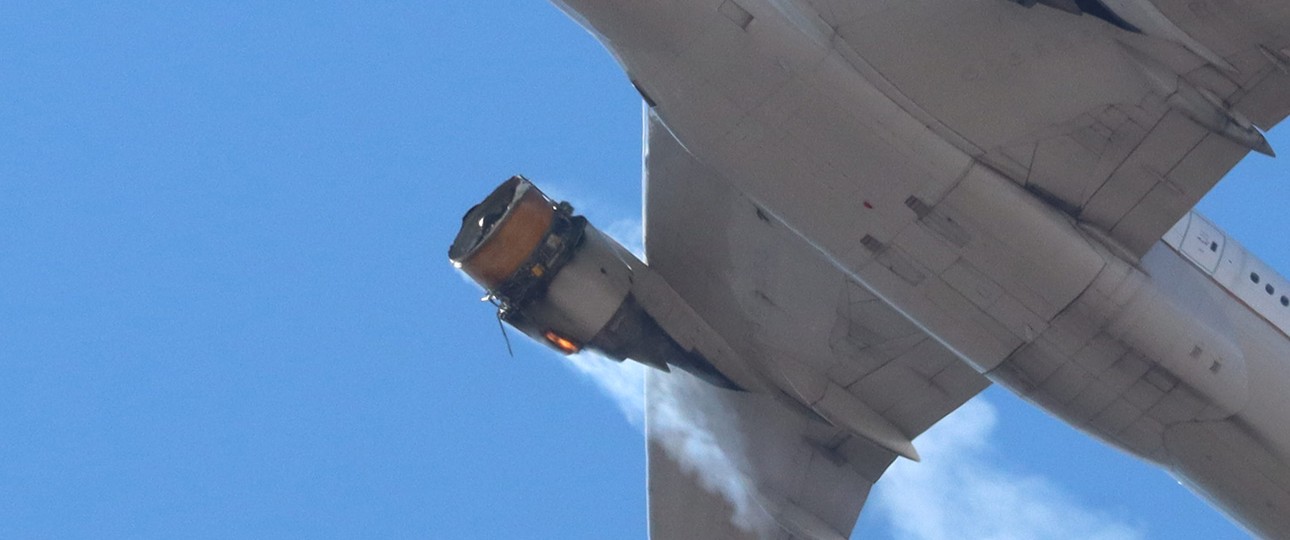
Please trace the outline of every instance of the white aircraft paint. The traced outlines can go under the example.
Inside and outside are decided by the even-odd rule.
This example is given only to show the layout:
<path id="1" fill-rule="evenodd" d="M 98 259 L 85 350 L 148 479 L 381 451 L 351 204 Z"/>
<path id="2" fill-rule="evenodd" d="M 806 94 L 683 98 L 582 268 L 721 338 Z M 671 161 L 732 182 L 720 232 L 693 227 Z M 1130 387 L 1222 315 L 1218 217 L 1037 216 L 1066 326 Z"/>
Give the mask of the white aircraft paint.
<path id="1" fill-rule="evenodd" d="M 602 39 L 623 65 L 669 131 L 697 158 L 843 271 L 985 375 L 1097 438 L 1163 466 L 1253 531 L 1269 537 L 1290 537 L 1290 353 L 1290 313 L 1280 297 L 1290 286 L 1197 214 L 1170 215 L 1176 203 L 1152 206 L 1154 190 L 1115 210 L 1124 198 L 1099 199 L 1095 194 L 1027 190 L 1010 167 L 1008 145 L 1016 138 L 1067 127 L 1057 124 L 1104 103 L 1134 103 L 1162 86 L 1135 74 L 1143 67 L 1118 40 L 1158 53 L 1162 66 L 1204 74 L 1206 64 L 1237 74 L 1253 65 L 1242 53 L 1285 49 L 1290 37 L 1290 10 L 1271 0 L 1247 3 L 1212 25 L 1203 18 L 1206 2 L 1116 2 L 1125 17 L 1166 42 L 1143 41 L 1085 17 L 985 0 L 949 5 L 931 2 L 901 4 L 922 27 L 902 19 L 885 20 L 912 43 L 867 42 L 876 32 L 851 32 L 828 21 L 852 22 L 892 7 L 892 2 L 713 0 L 699 2 L 564 0 L 561 5 Z M 1187 148 L 1226 153 L 1239 143 L 1190 112 L 1173 118 L 1166 109 L 1163 122 L 1173 121 L 1204 136 Z M 992 40 L 1007 43 L 1008 54 L 975 62 L 922 45 L 942 38 L 988 48 Z M 1243 103 L 1251 125 L 1267 128 L 1280 104 L 1275 97 Z M 1212 100 L 1220 122 L 1248 118 L 1229 104 Z M 1218 179 L 1198 178 L 1199 186 L 1173 187 L 1193 201 Z M 1162 187 L 1186 183 L 1145 169 L 1134 173 Z M 1221 79 L 1201 77 L 1169 88 L 1220 86 Z M 1075 87 L 1057 74 L 1087 70 Z M 1183 217 L 1160 243 L 1153 240 L 1176 218 Z M 1007 79 L 1019 72 L 1033 79 L 1013 84 Z M 991 23 L 997 34 L 972 30 Z"/>

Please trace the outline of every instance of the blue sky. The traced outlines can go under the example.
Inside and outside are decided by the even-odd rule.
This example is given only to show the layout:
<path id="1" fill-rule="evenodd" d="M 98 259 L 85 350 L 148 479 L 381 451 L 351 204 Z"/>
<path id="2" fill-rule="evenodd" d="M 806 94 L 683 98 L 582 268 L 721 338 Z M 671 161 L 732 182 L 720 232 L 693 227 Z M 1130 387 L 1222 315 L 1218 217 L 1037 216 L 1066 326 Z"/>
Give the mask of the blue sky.
<path id="1" fill-rule="evenodd" d="M 616 378 L 585 359 L 573 364 L 519 338 L 509 358 L 488 305 L 447 263 L 446 251 L 462 212 L 510 174 L 524 173 L 606 226 L 629 232 L 640 215 L 640 100 L 611 59 L 585 32 L 544 2 L 393 2 L 188 6 L 163 2 L 103 4 L 51 2 L 8 3 L 0 20 L 0 370 L 0 537 L 643 538 L 645 533 L 644 449 L 639 427 L 628 419 L 633 397 L 605 389 Z M 996 388 L 924 442 L 941 453 L 874 494 L 857 530 L 867 538 L 938 538 L 934 525 L 957 526 L 973 510 L 997 529 L 1055 537 L 1240 538 L 1243 533 L 1163 473 L 1094 442 Z M 1286 161 L 1248 159 L 1201 206 L 1206 213 L 1277 268 L 1290 269 L 1283 238 L 1289 227 Z M 1290 154 L 1290 131 L 1273 132 L 1273 147 Z"/>

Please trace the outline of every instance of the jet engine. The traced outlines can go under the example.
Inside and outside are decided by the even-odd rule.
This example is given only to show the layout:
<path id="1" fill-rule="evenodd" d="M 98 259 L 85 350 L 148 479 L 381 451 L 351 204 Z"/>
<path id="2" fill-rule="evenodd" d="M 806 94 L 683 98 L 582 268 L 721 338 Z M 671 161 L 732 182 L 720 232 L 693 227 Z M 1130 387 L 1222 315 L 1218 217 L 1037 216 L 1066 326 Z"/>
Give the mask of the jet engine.
<path id="1" fill-rule="evenodd" d="M 555 203 L 522 175 L 506 180 L 485 199 L 465 213 L 460 231 L 449 250 L 450 261 L 486 290 L 489 298 L 498 308 L 498 318 L 527 335 L 566 355 L 587 349 L 619 361 L 630 359 L 664 371 L 676 366 L 725 389 L 738 387 L 701 355 L 678 344 L 639 303 L 634 285 L 638 273 L 651 271 L 638 258 L 573 211 L 567 202 Z"/>

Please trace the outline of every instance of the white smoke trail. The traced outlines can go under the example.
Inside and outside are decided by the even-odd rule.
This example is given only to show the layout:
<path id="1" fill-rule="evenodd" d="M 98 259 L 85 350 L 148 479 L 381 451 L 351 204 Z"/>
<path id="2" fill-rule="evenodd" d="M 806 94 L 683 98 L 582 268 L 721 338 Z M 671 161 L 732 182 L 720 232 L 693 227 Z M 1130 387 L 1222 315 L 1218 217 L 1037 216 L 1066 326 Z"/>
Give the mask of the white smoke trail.
<path id="1" fill-rule="evenodd" d="M 921 464 L 898 459 L 877 484 L 870 502 L 896 532 L 894 538 L 916 540 L 944 540 L 966 538 L 985 538 L 997 540 L 1054 539 L 1132 540 L 1145 537 L 1141 530 L 1081 505 L 1044 477 L 1011 473 L 990 464 L 990 437 L 997 423 L 997 411 L 991 403 L 978 396 L 918 437 L 917 444 L 923 459 Z"/>
<path id="2" fill-rule="evenodd" d="M 644 426 L 645 403 L 644 396 L 646 366 L 630 361 L 619 363 L 587 352 L 583 352 L 566 358 L 568 365 L 597 385 L 602 392 L 612 399 L 630 423 L 643 430 Z"/>
<path id="3" fill-rule="evenodd" d="M 619 363 L 588 353 L 581 353 L 568 358 L 570 367 L 593 382 L 610 397 L 633 425 L 644 430 L 645 415 L 649 414 L 654 440 L 688 473 L 694 474 L 706 490 L 721 495 L 733 509 L 732 523 L 746 531 L 772 531 L 775 527 L 753 497 L 750 480 L 741 472 L 747 465 L 743 452 L 743 434 L 729 421 L 727 408 L 707 384 L 679 370 L 665 375 L 647 377 L 649 368 L 633 361 Z M 604 231 L 643 260 L 642 231 L 641 222 L 634 220 L 619 220 L 605 227 Z M 647 413 L 645 398 L 647 390 L 650 396 Z"/>
<path id="4" fill-rule="evenodd" d="M 679 370 L 647 378 L 648 367 L 630 361 L 619 363 L 585 352 L 568 358 L 569 364 L 580 374 L 588 378 L 610 397 L 633 425 L 643 429 L 645 415 L 649 414 L 654 440 L 688 473 L 694 474 L 707 491 L 721 495 L 733 509 L 732 523 L 746 531 L 772 531 L 776 527 L 754 497 L 751 482 L 741 471 L 747 466 L 743 452 L 743 436 L 725 417 L 725 406 L 707 384 Z M 648 413 L 644 397 L 647 385 L 649 394 Z"/>

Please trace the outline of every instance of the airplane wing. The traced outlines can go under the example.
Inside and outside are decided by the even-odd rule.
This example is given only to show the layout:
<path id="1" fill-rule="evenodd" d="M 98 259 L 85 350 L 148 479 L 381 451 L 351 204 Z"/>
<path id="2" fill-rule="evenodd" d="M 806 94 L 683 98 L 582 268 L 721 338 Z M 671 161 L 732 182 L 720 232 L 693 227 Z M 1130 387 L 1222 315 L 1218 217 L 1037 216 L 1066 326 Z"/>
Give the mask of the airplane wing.
<path id="1" fill-rule="evenodd" d="M 650 375 L 647 396 L 652 538 L 845 538 L 870 488 L 897 456 L 919 459 L 912 439 L 986 387 L 987 380 L 923 330 L 927 327 L 984 370 L 996 369 L 1024 344 L 1080 326 L 1079 301 L 1111 303 L 1112 292 L 1095 288 L 1124 279 L 1101 250 L 1105 244 L 1128 260 L 1143 256 L 1248 151 L 1272 152 L 1261 132 L 1290 114 L 1290 45 L 1282 28 L 1210 50 L 1140 2 L 1089 0 L 830 0 L 664 3 L 560 1 L 611 48 L 650 107 L 645 218 L 647 272 L 594 231 L 580 244 L 581 224 L 517 176 L 469 214 L 450 256 L 469 271 L 507 275 L 500 316 L 567 353 L 582 343 L 667 370 L 670 364 L 736 387 L 771 382 L 748 394 L 695 383 L 684 374 Z M 1006 183 L 1008 179 L 1087 226 L 1082 233 Z M 544 295 L 526 314 L 523 301 Z M 1098 231 L 1115 242 L 1092 242 Z M 1215 9 L 1195 1 L 1193 12 Z M 569 259 L 572 248 L 590 255 Z"/>
<path id="2" fill-rule="evenodd" d="M 847 407 L 868 407 L 910 440 L 988 386 L 988 381 L 896 311 L 838 269 L 807 242 L 699 164 L 651 114 L 648 129 L 645 237 L 648 262 L 745 359 L 787 381 L 810 410 L 761 393 L 729 391 L 699 382 L 682 374 L 651 373 L 647 386 L 650 528 L 653 540 L 700 538 L 726 539 L 765 538 L 839 539 L 848 537 L 869 490 L 898 454 L 848 430 Z"/>
<path id="3" fill-rule="evenodd" d="M 1058 0 L 1016 0 L 1030 10 L 997 3 L 923 1 L 863 3 L 846 0 L 812 0 L 838 51 L 862 73 L 885 86 L 885 92 L 955 145 L 1074 217 L 1109 234 L 1137 257 L 1144 253 L 1250 151 L 1273 153 L 1259 129 L 1269 129 L 1290 114 L 1290 43 L 1277 43 L 1271 35 L 1262 46 L 1213 51 L 1186 36 L 1173 43 L 1147 36 L 1173 33 L 1166 18 L 1141 15 L 1128 22 L 1100 7 L 1101 3 Z"/>

